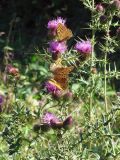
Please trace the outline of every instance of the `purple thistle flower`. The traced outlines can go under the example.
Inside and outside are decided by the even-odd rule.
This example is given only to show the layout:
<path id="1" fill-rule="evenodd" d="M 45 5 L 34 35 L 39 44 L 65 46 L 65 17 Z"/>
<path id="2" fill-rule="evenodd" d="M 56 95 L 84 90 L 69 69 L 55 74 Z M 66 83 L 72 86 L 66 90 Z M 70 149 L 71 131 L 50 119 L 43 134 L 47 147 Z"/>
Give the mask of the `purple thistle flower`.
<path id="1" fill-rule="evenodd" d="M 66 20 L 61 17 L 59 17 L 56 19 L 57 25 L 60 23 L 64 25 L 66 22 Z"/>
<path id="2" fill-rule="evenodd" d="M 58 88 L 53 84 L 48 81 L 48 82 L 45 83 L 45 87 L 49 93 L 56 93 L 58 90 L 59 92 L 59 88 Z"/>
<path id="3" fill-rule="evenodd" d="M 4 98 L 1 94 L 0 97 L 0 112 L 2 112 L 2 106 L 4 102 Z"/>
<path id="4" fill-rule="evenodd" d="M 54 54 L 56 54 L 60 53 L 60 54 L 64 53 L 67 49 L 66 43 L 65 42 L 51 41 L 49 44 L 49 46 L 48 51 Z"/>
<path id="5" fill-rule="evenodd" d="M 47 28 L 52 30 L 56 30 L 57 29 L 57 25 L 60 23 L 64 25 L 66 21 L 67 20 L 62 19 L 64 18 L 58 17 L 57 19 L 51 20 L 48 22 Z"/>
<path id="6" fill-rule="evenodd" d="M 0 107 L 2 105 L 4 101 L 4 98 L 1 94 L 0 96 Z"/>
<path id="7" fill-rule="evenodd" d="M 62 19 L 64 18 L 58 17 L 57 19 L 51 20 L 49 21 L 47 27 L 49 30 L 49 34 L 53 36 L 56 36 L 56 30 L 59 23 L 63 24 L 64 26 L 66 21 L 67 20 Z"/>
<path id="8" fill-rule="evenodd" d="M 53 114 L 49 112 L 48 112 L 46 113 L 45 113 L 42 119 L 43 119 L 43 123 L 46 123 L 51 126 L 52 125 L 51 122 L 57 123 L 61 121 Z"/>
<path id="9" fill-rule="evenodd" d="M 57 26 L 57 21 L 56 20 L 52 20 L 48 22 L 47 28 L 52 30 L 56 30 Z"/>
<path id="10" fill-rule="evenodd" d="M 75 46 L 75 49 L 79 52 L 83 54 L 87 54 L 87 55 L 91 53 L 92 51 L 92 46 L 90 41 L 88 40 L 86 41 L 78 41 Z"/>

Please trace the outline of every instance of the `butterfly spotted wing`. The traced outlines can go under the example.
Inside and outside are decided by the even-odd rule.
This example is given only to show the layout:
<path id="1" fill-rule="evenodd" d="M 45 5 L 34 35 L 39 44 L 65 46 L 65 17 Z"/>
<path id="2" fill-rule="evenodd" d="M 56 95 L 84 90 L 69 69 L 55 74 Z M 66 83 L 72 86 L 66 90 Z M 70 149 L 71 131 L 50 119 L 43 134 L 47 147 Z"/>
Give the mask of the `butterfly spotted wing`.
<path id="1" fill-rule="evenodd" d="M 59 67 L 61 68 L 56 68 L 53 72 L 54 76 L 54 80 L 60 85 L 63 90 L 67 89 L 68 83 L 68 74 L 72 71 L 74 67 Z"/>
<path id="2" fill-rule="evenodd" d="M 57 37 L 59 41 L 62 41 L 70 39 L 73 35 L 71 30 L 67 28 L 67 27 L 60 23 L 59 22 L 57 29 Z"/>
<path id="3" fill-rule="evenodd" d="M 60 67 L 56 68 L 53 72 L 54 75 L 58 75 L 59 76 L 60 75 L 64 77 L 68 76 L 68 74 L 72 71 L 74 67 L 72 66 L 70 67 Z"/>
<path id="4" fill-rule="evenodd" d="M 59 76 L 55 75 L 57 76 L 54 76 L 54 80 L 59 84 L 62 89 L 62 90 L 66 90 L 68 86 L 68 78 L 67 77 L 63 77 Z"/>

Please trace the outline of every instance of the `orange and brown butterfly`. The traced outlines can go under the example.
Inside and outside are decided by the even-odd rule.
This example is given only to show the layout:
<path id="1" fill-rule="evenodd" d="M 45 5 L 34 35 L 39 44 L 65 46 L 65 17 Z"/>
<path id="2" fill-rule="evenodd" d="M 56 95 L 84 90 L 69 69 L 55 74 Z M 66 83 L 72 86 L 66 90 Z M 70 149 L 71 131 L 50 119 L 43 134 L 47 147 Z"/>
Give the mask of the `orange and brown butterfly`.
<path id="1" fill-rule="evenodd" d="M 73 35 L 71 30 L 69 29 L 64 25 L 60 23 L 58 23 L 57 29 L 56 33 L 57 31 L 57 40 L 61 41 L 65 41 L 70 39 Z"/>
<path id="2" fill-rule="evenodd" d="M 68 86 L 68 77 L 69 73 L 73 70 L 74 67 L 72 66 L 70 67 L 60 67 L 56 68 L 53 72 L 54 77 L 53 78 L 55 81 L 60 87 L 61 88 L 63 89 L 61 90 L 66 90 Z"/>

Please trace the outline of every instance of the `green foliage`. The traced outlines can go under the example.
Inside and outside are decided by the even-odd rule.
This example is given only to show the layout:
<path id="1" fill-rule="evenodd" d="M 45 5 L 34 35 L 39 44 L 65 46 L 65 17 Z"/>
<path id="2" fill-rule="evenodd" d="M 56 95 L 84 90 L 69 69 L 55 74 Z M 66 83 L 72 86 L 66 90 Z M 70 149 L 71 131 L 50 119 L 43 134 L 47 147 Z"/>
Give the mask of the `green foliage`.
<path id="1" fill-rule="evenodd" d="M 11 59 L 9 58 L 10 52 L 14 49 L 7 44 L 4 48 L 4 56 L 2 61 L 2 65 L 4 68 L 4 72 L 1 68 L 0 77 L 0 95 L 3 95 L 4 99 L 4 103 L 0 107 L 1 112 L 0 115 L 0 160 L 119 160 L 120 158 L 120 94 L 117 95 L 115 90 L 111 83 L 114 78 L 120 79 L 120 73 L 117 68 L 115 63 L 110 61 L 109 56 L 111 54 L 116 54 L 119 45 L 119 41 L 117 35 L 115 36 L 110 35 L 111 27 L 115 27 L 119 26 L 119 22 L 112 22 L 117 9 L 109 11 L 109 5 L 110 1 L 106 0 L 102 1 L 107 5 L 106 14 L 108 18 L 105 24 L 101 23 L 100 18 L 101 14 L 95 11 L 95 4 L 93 0 L 82 1 L 85 6 L 91 13 L 91 20 L 88 24 L 89 29 L 92 31 L 91 39 L 92 43 L 92 53 L 90 57 L 83 62 L 78 54 L 72 47 L 67 53 L 62 56 L 63 64 L 70 66 L 74 66 L 74 70 L 69 77 L 69 87 L 73 94 L 73 98 L 65 97 L 54 97 L 50 94 L 47 93 L 43 86 L 44 82 L 52 76 L 50 69 L 51 62 L 52 62 L 50 53 L 45 50 L 42 51 L 37 48 L 34 53 L 23 59 L 23 62 Z M 51 129 L 46 132 L 40 130 L 37 132 L 34 131 L 34 125 L 36 124 L 41 125 L 41 120 L 43 115 L 46 111 L 55 113 L 60 118 L 63 120 L 68 116 L 72 116 L 74 121 L 70 129 L 63 128 L 61 129 Z M 6 67 L 10 62 L 19 69 L 19 74 L 15 75 L 8 74 Z M 97 32 L 103 33 L 100 42 L 97 36 Z M 52 2 L 57 6 L 61 2 L 53 0 Z M 98 51 L 102 54 L 100 56 L 96 55 Z M 32 1 L 33 5 L 38 1 Z"/>

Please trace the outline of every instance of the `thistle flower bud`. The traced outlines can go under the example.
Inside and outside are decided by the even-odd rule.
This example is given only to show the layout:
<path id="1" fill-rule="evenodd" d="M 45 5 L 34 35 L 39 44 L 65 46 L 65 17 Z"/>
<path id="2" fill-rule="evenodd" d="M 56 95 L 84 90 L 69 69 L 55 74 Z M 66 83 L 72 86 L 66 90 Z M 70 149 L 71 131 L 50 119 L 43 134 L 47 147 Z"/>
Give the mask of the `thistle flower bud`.
<path id="1" fill-rule="evenodd" d="M 63 127 L 66 129 L 68 129 L 72 126 L 73 120 L 72 116 L 69 116 L 69 117 L 65 119 L 63 123 Z"/>
<path id="2" fill-rule="evenodd" d="M 120 97 L 120 92 L 117 92 L 117 96 Z"/>
<path id="3" fill-rule="evenodd" d="M 54 92 L 53 96 L 55 97 L 53 98 L 60 99 L 58 98 L 62 97 L 62 91 L 60 90 L 56 90 L 58 91 Z"/>
<path id="4" fill-rule="evenodd" d="M 69 91 L 63 96 L 67 99 L 72 99 L 73 95 L 74 94 L 70 91 Z"/>
<path id="5" fill-rule="evenodd" d="M 120 0 L 113 0 L 112 5 L 114 8 L 120 10 Z"/>
<path id="6" fill-rule="evenodd" d="M 96 11 L 100 12 L 100 13 L 104 12 L 104 8 L 102 4 L 100 3 L 96 5 Z"/>
<path id="7" fill-rule="evenodd" d="M 10 74 L 17 77 L 18 75 L 19 77 L 19 69 L 11 65 L 7 65 L 7 67 L 6 67 L 9 74 Z"/>
<path id="8" fill-rule="evenodd" d="M 103 24 L 105 24 L 107 20 L 107 16 L 106 15 L 102 15 L 101 17 L 100 15 L 100 22 Z"/>
<path id="9" fill-rule="evenodd" d="M 91 70 L 91 71 L 93 74 L 97 74 L 97 70 L 96 67 L 92 67 Z"/>
<path id="10" fill-rule="evenodd" d="M 119 27 L 116 32 L 116 34 L 119 38 L 120 36 L 120 27 Z"/>

